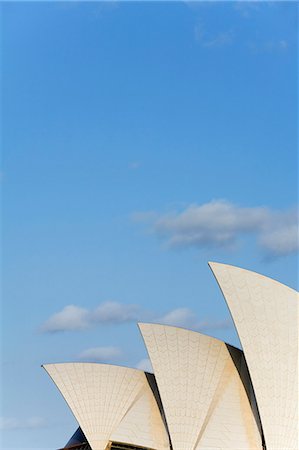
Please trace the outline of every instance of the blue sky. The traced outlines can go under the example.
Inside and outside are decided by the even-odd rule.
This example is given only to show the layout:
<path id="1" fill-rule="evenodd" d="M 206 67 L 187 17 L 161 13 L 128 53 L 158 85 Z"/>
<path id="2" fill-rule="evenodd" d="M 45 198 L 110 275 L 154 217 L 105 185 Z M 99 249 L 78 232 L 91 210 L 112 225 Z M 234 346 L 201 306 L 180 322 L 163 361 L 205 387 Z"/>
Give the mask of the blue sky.
<path id="1" fill-rule="evenodd" d="M 2 448 L 57 448 L 63 446 L 76 427 L 76 422 L 40 365 L 51 362 L 92 360 L 144 367 L 147 356 L 136 325 L 137 320 L 157 321 L 190 327 L 239 345 L 221 294 L 206 263 L 213 260 L 237 265 L 263 273 L 296 288 L 298 240 L 296 211 L 298 183 L 297 144 L 297 5 L 293 3 L 190 3 L 186 2 L 148 3 L 61 3 L 1 3 L 2 28 L 3 164 L 1 175 L 3 199 L 2 405 L 1 416 Z"/>

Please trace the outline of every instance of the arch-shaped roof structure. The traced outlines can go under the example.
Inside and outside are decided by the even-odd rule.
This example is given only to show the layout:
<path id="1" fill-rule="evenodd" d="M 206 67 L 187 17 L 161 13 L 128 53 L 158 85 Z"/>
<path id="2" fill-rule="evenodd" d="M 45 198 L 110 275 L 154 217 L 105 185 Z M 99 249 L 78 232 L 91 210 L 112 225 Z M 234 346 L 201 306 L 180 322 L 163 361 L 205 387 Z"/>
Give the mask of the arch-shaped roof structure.
<path id="1" fill-rule="evenodd" d="M 169 450 L 169 442 L 167 433 L 157 404 L 144 372 L 124 367 L 93 363 L 65 363 L 61 364 L 48 364 L 43 366 L 60 391 L 78 422 L 92 449 L 97 450 L 105 450 L 110 441 L 116 441 L 157 450 Z"/>
<path id="2" fill-rule="evenodd" d="M 141 323 L 139 326 L 145 342 L 153 367 L 159 389 L 174 450 L 204 450 L 208 449 L 235 450 L 261 450 L 262 446 L 260 433 L 245 389 L 234 361 L 242 356 L 242 352 L 216 339 L 185 329 L 162 325 Z"/>
<path id="3" fill-rule="evenodd" d="M 256 273 L 233 266 L 216 263 L 209 263 L 228 305 L 238 332 L 247 362 L 256 396 L 263 428 L 267 450 L 299 450 L 298 403 L 299 398 L 298 347 L 299 338 L 298 333 L 299 313 L 298 292 L 274 280 Z"/>

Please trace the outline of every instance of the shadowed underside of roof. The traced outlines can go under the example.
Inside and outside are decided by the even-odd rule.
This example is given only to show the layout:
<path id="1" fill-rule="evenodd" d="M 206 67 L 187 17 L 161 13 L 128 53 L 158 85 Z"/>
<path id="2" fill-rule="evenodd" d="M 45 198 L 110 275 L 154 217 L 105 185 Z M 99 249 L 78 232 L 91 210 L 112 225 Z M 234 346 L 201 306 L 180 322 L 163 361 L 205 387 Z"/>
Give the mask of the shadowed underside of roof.
<path id="1" fill-rule="evenodd" d="M 86 437 L 80 427 L 79 427 L 73 435 L 65 446 L 61 450 L 91 450 L 91 448 L 87 441 Z M 150 449 L 146 449 L 143 447 L 139 447 L 124 443 L 118 442 L 109 442 L 106 450 L 152 450 Z"/>

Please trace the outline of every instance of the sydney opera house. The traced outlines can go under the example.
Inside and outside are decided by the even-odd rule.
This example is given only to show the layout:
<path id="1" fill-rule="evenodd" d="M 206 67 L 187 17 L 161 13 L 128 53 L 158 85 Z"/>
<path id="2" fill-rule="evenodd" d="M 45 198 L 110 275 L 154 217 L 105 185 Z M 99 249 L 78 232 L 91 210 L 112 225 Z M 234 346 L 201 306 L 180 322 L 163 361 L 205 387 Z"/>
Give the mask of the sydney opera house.
<path id="1" fill-rule="evenodd" d="M 242 345 L 242 351 L 224 342 L 197 332 L 165 325 L 144 323 L 138 324 L 152 364 L 154 374 L 130 368 L 96 363 L 74 363 L 48 364 L 43 366 L 62 394 L 78 423 L 78 428 L 64 448 L 76 450 L 133 450 L 299 450 L 298 411 L 299 390 L 298 375 L 298 293 L 285 285 L 259 274 L 239 268 L 218 263 L 210 263 L 211 268 L 226 300 Z"/>

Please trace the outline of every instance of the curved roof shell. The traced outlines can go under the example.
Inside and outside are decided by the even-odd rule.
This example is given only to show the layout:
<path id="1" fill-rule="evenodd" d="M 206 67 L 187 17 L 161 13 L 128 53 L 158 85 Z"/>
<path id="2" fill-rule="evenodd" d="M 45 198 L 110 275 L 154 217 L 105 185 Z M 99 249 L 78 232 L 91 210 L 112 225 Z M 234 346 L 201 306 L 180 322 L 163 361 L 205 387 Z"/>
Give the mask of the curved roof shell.
<path id="1" fill-rule="evenodd" d="M 211 268 L 217 280 L 228 305 L 240 338 L 250 373 L 259 409 L 267 450 L 298 450 L 299 446 L 298 424 L 299 419 L 298 414 L 299 387 L 298 378 L 298 325 L 299 321 L 298 292 L 274 280 L 256 273 L 236 267 L 217 263 L 210 263 Z"/>
<path id="2" fill-rule="evenodd" d="M 48 364 L 43 366 L 60 391 L 78 422 L 92 449 L 97 450 L 105 450 L 110 441 L 122 442 L 157 450 L 169 450 L 169 442 L 167 433 L 157 404 L 144 372 L 124 367 L 92 363 L 65 363 L 61 364 Z"/>
<path id="3" fill-rule="evenodd" d="M 260 433 L 244 386 L 238 371 L 242 372 L 241 365 L 242 352 L 232 347 L 228 346 L 223 342 L 196 332 L 169 326 L 143 323 L 139 326 L 145 342 L 153 367 L 159 389 L 174 450 L 204 450 L 208 449 L 235 450 L 261 450 L 262 446 Z M 240 363 L 238 368 L 233 360 L 239 359 Z"/>

